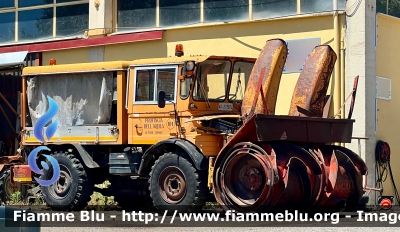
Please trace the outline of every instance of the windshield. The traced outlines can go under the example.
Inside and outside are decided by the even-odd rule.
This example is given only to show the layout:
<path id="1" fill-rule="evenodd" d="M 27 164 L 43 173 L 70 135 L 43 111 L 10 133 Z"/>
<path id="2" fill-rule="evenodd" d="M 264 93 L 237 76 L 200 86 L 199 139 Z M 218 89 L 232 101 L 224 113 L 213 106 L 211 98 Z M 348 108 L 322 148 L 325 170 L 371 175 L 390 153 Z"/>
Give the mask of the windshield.
<path id="1" fill-rule="evenodd" d="M 254 64 L 253 62 L 237 61 L 234 66 L 234 70 L 233 71 L 231 84 L 229 98 L 230 101 L 242 101 L 244 96 L 244 94 L 249 77 L 253 68 Z"/>
<path id="2" fill-rule="evenodd" d="M 229 79 L 229 74 L 231 66 L 231 62 L 228 60 L 206 60 L 200 64 L 197 70 L 197 76 L 194 88 L 193 95 L 194 100 L 224 101 L 228 83 Z"/>
<path id="3" fill-rule="evenodd" d="M 199 65 L 197 73 L 197 76 L 194 88 L 193 95 L 194 100 L 201 101 L 225 101 L 229 80 L 229 75 L 231 67 L 231 61 L 227 60 L 206 60 Z M 234 65 L 232 76 L 231 85 L 229 89 L 229 101 L 240 101 L 243 99 L 246 86 L 254 64 L 254 62 L 236 61 Z"/>

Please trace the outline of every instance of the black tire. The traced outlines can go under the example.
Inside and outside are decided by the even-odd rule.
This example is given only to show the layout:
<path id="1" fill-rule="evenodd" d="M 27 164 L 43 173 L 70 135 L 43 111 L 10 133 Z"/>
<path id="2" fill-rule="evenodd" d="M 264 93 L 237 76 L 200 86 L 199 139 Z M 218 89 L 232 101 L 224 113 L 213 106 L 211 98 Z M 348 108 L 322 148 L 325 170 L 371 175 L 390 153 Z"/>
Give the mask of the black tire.
<path id="1" fill-rule="evenodd" d="M 57 182 L 50 186 L 41 186 L 41 189 L 43 197 L 48 206 L 54 210 L 60 211 L 75 210 L 81 210 L 86 207 L 91 198 L 92 193 L 93 194 L 94 185 L 90 174 L 82 164 L 80 160 L 70 153 L 56 153 L 53 157 L 57 160 L 60 166 L 60 177 Z M 41 178 L 47 180 L 52 178 L 52 171 L 51 164 L 47 164 L 51 167 L 47 170 L 43 169 L 43 174 Z M 64 185 L 65 188 L 63 192 L 57 193 L 56 189 L 59 183 Z M 65 182 L 65 180 L 69 180 L 69 182 Z"/>
<path id="2" fill-rule="evenodd" d="M 21 195 L 20 194 L 21 199 L 20 200 L 24 201 L 28 194 L 28 187 L 29 186 L 16 183 L 12 184 L 11 181 L 10 168 L 6 166 L 0 174 L 0 203 L 8 204 L 6 203 L 11 200 L 11 194 L 12 194 L 19 191 Z"/>
<path id="3" fill-rule="evenodd" d="M 178 210 L 180 212 L 193 212 L 201 210 L 205 203 L 208 189 L 207 186 L 207 172 L 197 170 L 190 161 L 185 154 L 177 152 L 171 152 L 165 154 L 155 161 L 150 173 L 149 184 L 150 194 L 156 207 L 163 212 L 168 209 L 168 214 L 172 214 L 174 210 Z M 160 182 L 165 183 L 169 183 L 169 186 L 179 184 L 180 182 L 181 190 L 178 194 L 182 197 L 174 199 L 170 198 L 165 199 L 167 194 L 163 191 L 165 184 L 160 184 Z M 162 181 L 165 180 L 169 179 L 171 181 Z"/>

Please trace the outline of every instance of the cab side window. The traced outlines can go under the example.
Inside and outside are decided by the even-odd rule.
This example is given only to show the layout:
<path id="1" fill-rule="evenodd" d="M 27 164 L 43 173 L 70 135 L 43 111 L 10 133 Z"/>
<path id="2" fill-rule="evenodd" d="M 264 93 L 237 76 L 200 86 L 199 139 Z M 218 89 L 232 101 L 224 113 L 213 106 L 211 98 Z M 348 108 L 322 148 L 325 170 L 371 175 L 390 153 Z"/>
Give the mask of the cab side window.
<path id="1" fill-rule="evenodd" d="M 158 79 L 157 84 L 157 93 L 160 91 L 164 91 L 166 100 L 170 101 L 174 101 L 175 99 L 175 79 L 176 81 L 175 74 L 176 74 L 175 69 L 171 68 L 169 69 L 161 69 L 157 70 L 157 75 Z M 159 100 L 157 99 L 158 95 L 158 94 L 156 96 L 156 101 Z"/>
<path id="2" fill-rule="evenodd" d="M 155 79 L 154 70 L 138 70 L 136 74 L 136 91 L 135 101 L 153 101 L 155 100 L 154 95 L 154 85 Z"/>
<path id="3" fill-rule="evenodd" d="M 177 66 L 155 66 L 157 67 L 145 68 L 136 68 L 135 75 L 135 93 L 134 100 L 135 104 L 157 104 L 158 96 L 159 91 L 164 91 L 166 95 L 167 105 L 169 101 L 175 102 L 176 100 L 177 71 Z"/>

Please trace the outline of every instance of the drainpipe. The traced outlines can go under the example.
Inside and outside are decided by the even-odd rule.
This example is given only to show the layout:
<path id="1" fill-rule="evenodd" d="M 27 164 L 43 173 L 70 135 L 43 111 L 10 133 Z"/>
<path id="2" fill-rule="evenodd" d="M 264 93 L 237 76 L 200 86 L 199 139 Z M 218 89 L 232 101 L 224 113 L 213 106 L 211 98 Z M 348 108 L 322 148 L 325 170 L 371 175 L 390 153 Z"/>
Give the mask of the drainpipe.
<path id="1" fill-rule="evenodd" d="M 341 80 L 341 101 L 344 101 L 345 99 L 345 62 L 345 52 L 344 43 L 344 39 L 343 37 L 341 41 L 340 56 L 340 66 Z M 345 112 L 345 108 L 343 108 L 341 114 L 342 118 L 346 118 Z"/>
<path id="2" fill-rule="evenodd" d="M 334 72 L 334 91 L 333 95 L 334 109 L 334 114 L 338 113 L 339 108 L 340 110 L 341 102 L 341 91 L 340 70 L 341 61 L 340 57 L 341 55 L 340 52 L 340 30 L 339 26 L 338 7 L 338 0 L 333 0 L 333 4 L 334 26 L 334 49 L 338 57 L 335 67 Z"/>
<path id="3" fill-rule="evenodd" d="M 344 63 L 345 58 L 344 39 L 343 37 L 340 42 L 341 42 L 340 53 L 340 85 L 341 91 L 340 89 L 341 97 L 341 102 L 344 102 L 346 97 L 345 96 L 345 61 Z M 342 119 L 346 118 L 345 111 L 345 107 L 343 107 L 341 113 L 341 117 Z M 344 143 L 341 144 L 342 147 L 346 147 L 346 144 Z"/>

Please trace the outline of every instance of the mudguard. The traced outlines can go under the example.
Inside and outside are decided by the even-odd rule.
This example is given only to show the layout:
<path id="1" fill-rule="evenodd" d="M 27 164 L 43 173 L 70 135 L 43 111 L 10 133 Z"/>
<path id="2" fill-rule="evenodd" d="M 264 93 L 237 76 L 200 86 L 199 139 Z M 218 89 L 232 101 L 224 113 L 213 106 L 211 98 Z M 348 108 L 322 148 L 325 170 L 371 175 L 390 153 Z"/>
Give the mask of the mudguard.
<path id="1" fill-rule="evenodd" d="M 68 144 L 56 145 L 56 144 L 50 147 L 52 151 L 57 150 L 65 150 L 66 145 L 67 146 L 73 146 L 79 154 L 83 161 L 86 167 L 91 168 L 98 168 L 100 167 L 87 152 L 82 146 L 81 144 Z M 60 147 L 60 149 L 55 148 L 57 147 Z"/>
<path id="2" fill-rule="evenodd" d="M 179 148 L 186 152 L 186 153 L 191 159 L 195 166 L 199 170 L 203 170 L 208 168 L 207 159 L 202 153 L 197 146 L 196 146 L 191 142 L 185 139 L 179 138 L 172 138 L 165 140 L 161 141 L 153 145 L 148 149 L 146 151 L 142 157 L 142 160 L 139 169 L 138 174 L 142 174 L 145 167 L 149 164 L 153 157 L 153 155 L 161 155 L 165 153 L 165 150 L 172 151 L 174 150 L 174 146 Z"/>

